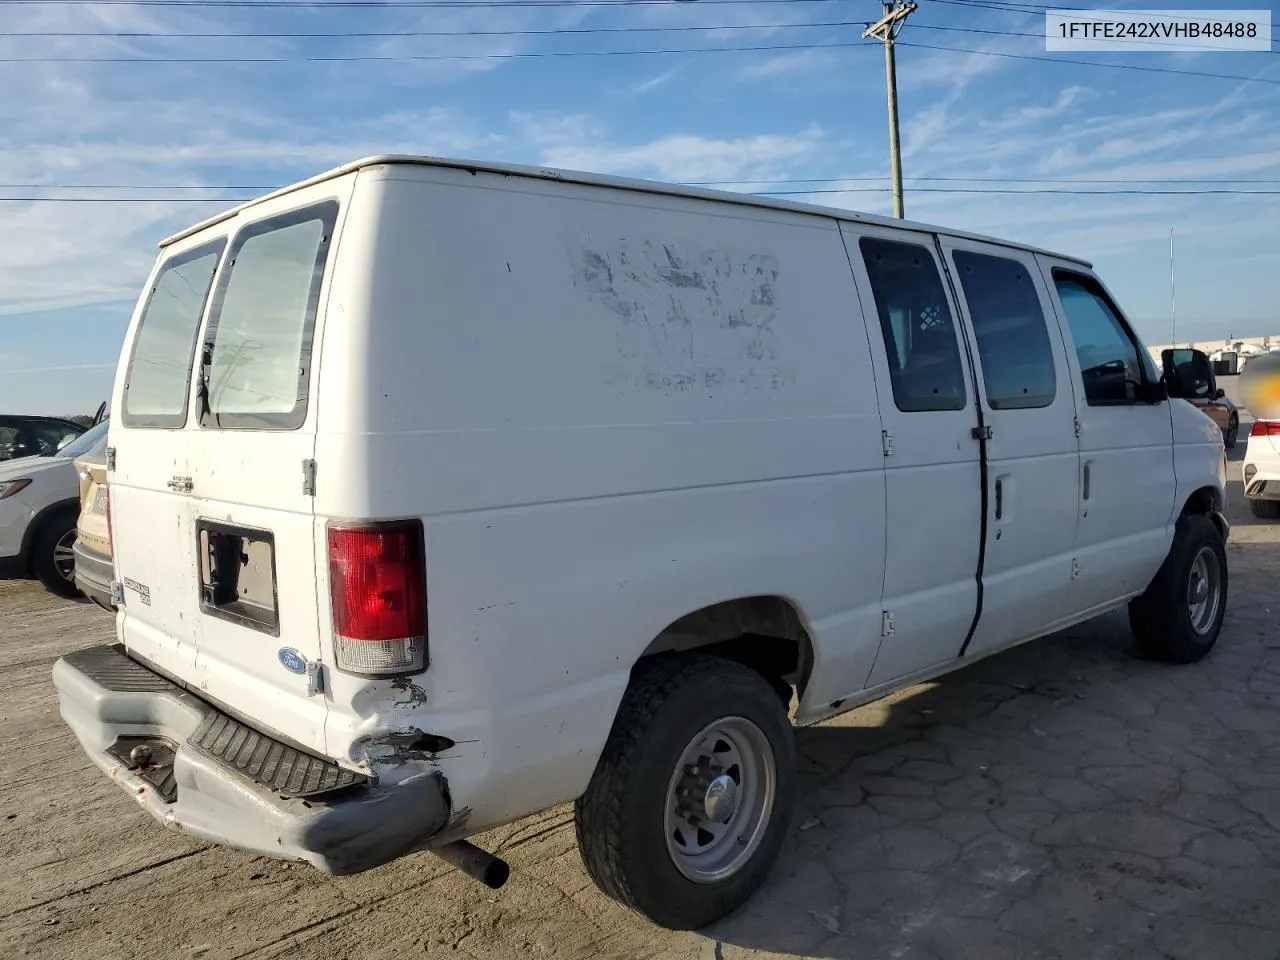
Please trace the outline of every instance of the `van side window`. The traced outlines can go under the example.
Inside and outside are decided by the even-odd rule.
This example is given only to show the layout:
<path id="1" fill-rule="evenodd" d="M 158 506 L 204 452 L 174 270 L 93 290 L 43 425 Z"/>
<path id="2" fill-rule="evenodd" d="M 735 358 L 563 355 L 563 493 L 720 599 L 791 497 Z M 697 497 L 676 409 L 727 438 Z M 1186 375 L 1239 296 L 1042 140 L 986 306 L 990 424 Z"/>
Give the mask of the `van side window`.
<path id="1" fill-rule="evenodd" d="M 224 238 L 176 255 L 162 266 L 148 295 L 135 334 L 123 391 L 122 421 L 126 426 L 179 428 L 186 424 L 190 377 L 198 330 L 218 262 L 225 245 Z"/>
<path id="2" fill-rule="evenodd" d="M 908 412 L 964 409 L 968 398 L 954 322 L 946 300 L 945 288 L 929 247 L 866 237 L 858 242 L 869 277 L 886 348 L 895 403 L 900 411 Z"/>
<path id="3" fill-rule="evenodd" d="M 1151 363 L 1143 363 L 1144 351 L 1140 351 L 1134 339 L 1099 285 L 1089 277 L 1055 269 L 1053 275 L 1056 288 L 1067 318 L 1077 353 L 1087 403 L 1091 405 L 1136 403 L 1136 388 L 1145 381 L 1155 379 Z"/>
<path id="4" fill-rule="evenodd" d="M 201 425 L 206 427 L 297 429 L 306 418 L 313 333 L 321 283 L 337 212 L 337 203 L 331 201 L 249 225 L 236 234 L 214 301 L 202 354 Z"/>
<path id="5" fill-rule="evenodd" d="M 976 337 L 988 402 L 992 410 L 1038 408 L 1051 405 L 1056 395 L 1055 363 L 1045 318 L 1039 296 L 1027 270 L 1021 263 L 1007 258 L 956 250 L 953 256 Z"/>

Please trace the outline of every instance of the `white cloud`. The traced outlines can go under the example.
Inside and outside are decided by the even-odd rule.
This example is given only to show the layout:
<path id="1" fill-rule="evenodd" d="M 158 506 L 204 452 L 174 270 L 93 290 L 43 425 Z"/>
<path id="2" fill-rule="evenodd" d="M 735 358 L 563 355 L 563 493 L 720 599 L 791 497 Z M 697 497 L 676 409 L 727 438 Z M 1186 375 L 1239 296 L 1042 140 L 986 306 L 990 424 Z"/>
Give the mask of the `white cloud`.
<path id="1" fill-rule="evenodd" d="M 628 175 L 652 176 L 671 181 L 719 181 L 782 176 L 789 165 L 809 160 L 824 142 L 823 131 L 812 126 L 794 134 L 765 134 L 733 138 L 720 138 L 691 134 L 674 134 L 637 144 L 610 142 L 607 131 L 582 116 L 546 117 L 518 115 L 516 120 L 546 166 Z"/>
<path id="2" fill-rule="evenodd" d="M 685 68 L 685 64 L 679 64 L 656 75 L 629 85 L 628 90 L 631 94 L 640 95 L 656 90 L 666 84 Z"/>
<path id="3" fill-rule="evenodd" d="M 830 65 L 834 59 L 830 51 L 818 49 L 810 49 L 792 52 L 770 57 L 747 65 L 741 69 L 739 75 L 746 79 L 769 79 L 781 76 L 811 71 Z"/>

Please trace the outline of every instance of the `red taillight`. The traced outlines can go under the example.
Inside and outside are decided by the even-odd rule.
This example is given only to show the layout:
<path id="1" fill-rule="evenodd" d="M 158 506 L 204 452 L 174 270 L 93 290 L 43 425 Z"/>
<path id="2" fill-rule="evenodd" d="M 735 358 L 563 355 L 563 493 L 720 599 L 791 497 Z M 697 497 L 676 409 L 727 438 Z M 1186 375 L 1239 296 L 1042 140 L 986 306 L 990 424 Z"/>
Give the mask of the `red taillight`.
<path id="1" fill-rule="evenodd" d="M 1280 436 L 1280 420 L 1266 420 L 1262 421 L 1254 421 L 1251 427 L 1250 436 Z"/>
<path id="2" fill-rule="evenodd" d="M 329 566 L 336 667 L 347 672 L 378 676 L 419 672 L 427 666 L 427 611 L 425 554 L 422 525 L 418 520 L 402 523 L 366 526 L 333 526 L 328 529 Z"/>

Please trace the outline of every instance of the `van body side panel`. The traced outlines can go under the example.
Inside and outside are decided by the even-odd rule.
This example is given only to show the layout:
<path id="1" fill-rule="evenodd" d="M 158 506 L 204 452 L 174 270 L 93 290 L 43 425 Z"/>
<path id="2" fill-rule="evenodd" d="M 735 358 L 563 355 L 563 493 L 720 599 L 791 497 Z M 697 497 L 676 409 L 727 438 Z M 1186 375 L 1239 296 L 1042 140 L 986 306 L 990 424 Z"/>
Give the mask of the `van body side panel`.
<path id="1" fill-rule="evenodd" d="M 328 743 L 356 763 L 400 760 L 386 775 L 398 777 L 426 761 L 397 749 L 397 735 L 416 728 L 458 743 L 435 758 L 470 832 L 578 796 L 591 775 L 636 658 L 665 627 L 694 609 L 741 597 L 778 594 L 797 606 L 813 638 L 815 665 L 803 707 L 863 686 L 878 648 L 885 536 L 880 425 L 859 302 L 836 224 L 825 219 L 454 170 L 391 167 L 361 171 L 352 216 L 372 220 L 344 237 L 344 255 L 362 263 L 330 313 L 322 375 L 316 517 L 424 518 L 427 553 L 430 667 L 407 681 L 368 681 L 333 671 Z"/>

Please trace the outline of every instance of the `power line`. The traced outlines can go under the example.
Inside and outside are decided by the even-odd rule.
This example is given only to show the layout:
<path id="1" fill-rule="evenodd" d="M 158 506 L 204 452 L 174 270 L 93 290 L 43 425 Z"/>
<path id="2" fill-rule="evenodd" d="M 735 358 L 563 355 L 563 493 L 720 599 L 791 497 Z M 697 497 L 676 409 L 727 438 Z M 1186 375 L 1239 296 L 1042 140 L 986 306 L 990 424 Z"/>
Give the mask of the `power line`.
<path id="1" fill-rule="evenodd" d="M 1180 186 L 1249 185 L 1257 186 L 1280 185 L 1280 178 L 1094 178 L 1080 177 L 1058 178 L 1031 178 L 976 176 L 917 176 L 903 178 L 906 183 L 973 183 L 1031 185 L 1043 184 L 1069 186 L 1100 185 L 1133 186 L 1166 185 Z M 285 185 L 280 183 L 243 185 L 213 184 L 139 184 L 93 183 L 65 184 L 0 184 L 0 191 L 110 190 L 257 192 L 275 191 Z M 689 181 L 682 181 L 684 186 L 699 187 L 772 186 L 793 186 L 817 184 L 880 183 L 890 180 L 885 176 L 836 176 L 829 177 L 796 178 L 792 177 Z M 225 198 L 196 198 L 214 200 Z"/>
<path id="2" fill-rule="evenodd" d="M 95 57 L 76 56 L 0 58 L 0 63 L 55 62 L 95 62 L 141 64 L 166 63 L 231 63 L 244 64 L 267 63 L 413 62 L 502 61 L 590 57 L 688 55 L 707 53 L 724 53 L 802 51 L 833 49 L 873 49 L 870 45 L 855 41 L 814 44 L 764 44 L 760 45 L 663 49 L 580 51 L 540 51 L 484 54 L 420 55 L 366 55 L 227 57 Z M 966 48 L 897 40 L 898 46 L 1017 60 L 1071 65 L 1272 85 L 1280 85 L 1280 79 L 1236 75 L 1119 63 L 1111 63 Z M 766 0 L 732 0 L 732 2 L 766 2 Z M 11 0 L 0 0 L 3 5 Z"/>
<path id="3" fill-rule="evenodd" d="M 577 7 L 595 7 L 599 8 L 628 7 L 677 6 L 695 1 L 699 6 L 740 5 L 792 5 L 800 3 L 828 3 L 832 0 L 374 0 L 370 2 L 363 0 L 93 0 L 93 6 L 128 6 L 190 8 L 318 8 L 395 9 L 439 8 L 444 9 L 509 8 L 527 9 Z M 0 0 L 0 5 L 50 5 L 73 6 L 87 5 L 85 0 Z"/>
<path id="4" fill-rule="evenodd" d="M 1280 85 L 1280 79 L 1236 75 L 1119 63 L 1108 63 L 1067 58 L 1018 54 L 996 51 L 972 49 L 904 41 L 896 41 L 901 46 L 939 51 L 955 52 L 1025 61 L 1044 62 L 1173 75 L 1229 80 L 1244 83 L 1250 82 L 1271 85 Z"/>
<path id="5" fill-rule="evenodd" d="M 1080 196 L 1280 196 L 1280 189 L 1249 190 L 1236 188 L 1217 188 L 1193 190 L 1159 189 L 1110 189 L 1032 188 L 1027 189 L 914 187 L 912 192 L 957 195 L 987 195 L 1030 196 L 1053 195 Z M 64 197 L 18 196 L 14 197 L 0 197 L 0 203 L 124 203 L 129 204 L 162 203 L 204 204 L 235 202 L 253 198 L 220 197 L 214 198 L 171 197 Z M 845 194 L 875 194 L 892 193 L 892 186 L 846 187 L 743 192 L 748 196 L 782 197 L 787 196 L 811 196 Z"/>
<path id="6" fill-rule="evenodd" d="M 377 62 L 434 62 L 523 60 L 586 57 L 684 55 L 707 53 L 728 53 L 819 50 L 826 49 L 867 48 L 862 42 L 834 42 L 817 44 L 767 44 L 736 46 L 659 49 L 554 51 L 536 51 L 478 54 L 415 55 L 403 54 L 273 56 L 253 57 L 179 57 L 71 56 L 0 58 L 0 63 L 44 62 L 49 63 L 126 63 L 130 64 L 177 63 L 202 63 L 215 64 Z"/>
<path id="7" fill-rule="evenodd" d="M 816 28 L 863 27 L 864 21 L 819 21 L 798 23 L 767 23 L 712 26 L 655 26 L 442 31 L 407 30 L 403 31 L 269 32 L 166 33 L 158 32 L 98 31 L 62 31 L 0 32 L 2 37 L 148 39 L 365 39 L 546 36 L 642 33 L 679 33 Z"/>

